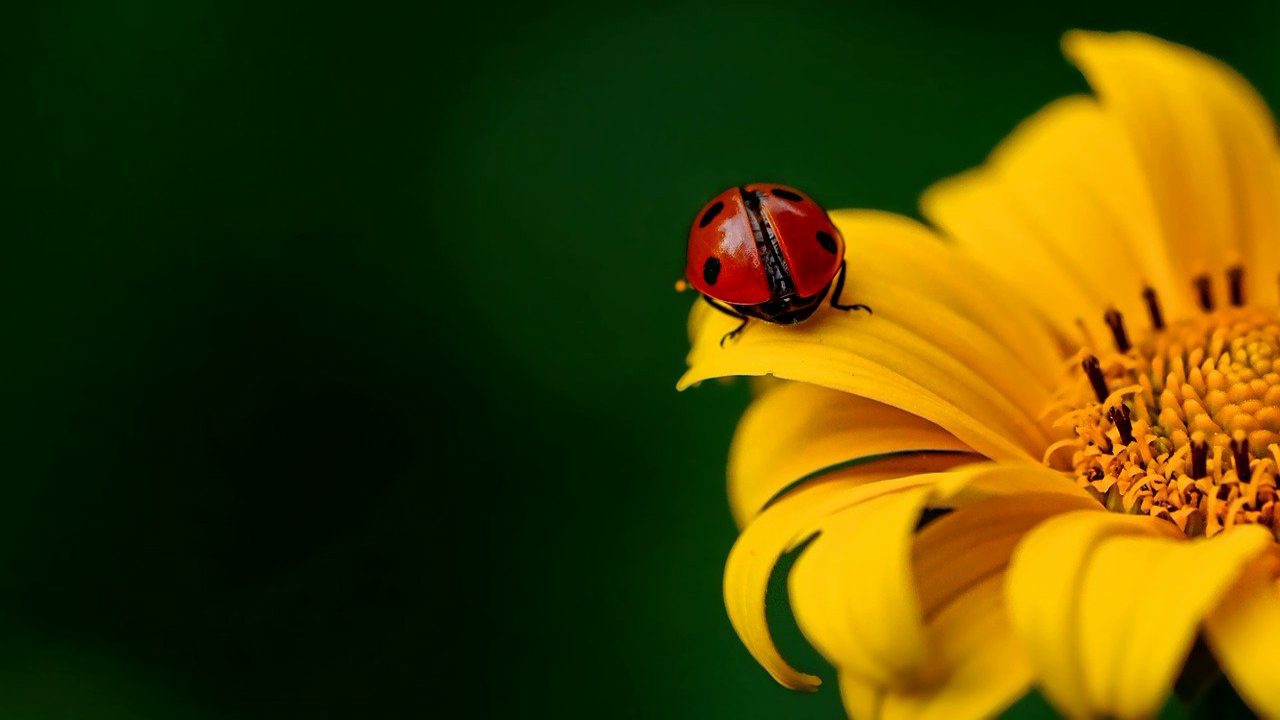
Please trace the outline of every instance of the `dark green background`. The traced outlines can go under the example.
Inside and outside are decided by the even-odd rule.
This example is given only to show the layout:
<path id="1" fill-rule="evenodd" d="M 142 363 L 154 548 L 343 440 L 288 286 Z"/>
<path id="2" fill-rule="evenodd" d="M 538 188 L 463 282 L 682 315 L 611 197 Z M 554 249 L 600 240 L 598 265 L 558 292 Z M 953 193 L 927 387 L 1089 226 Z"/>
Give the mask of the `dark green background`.
<path id="1" fill-rule="evenodd" d="M 1056 39 L 1068 27 L 1144 29 L 1198 46 L 1235 64 L 1273 99 L 1280 98 L 1280 8 L 1210 3 L 1198 10 L 1071 3 L 1056 9 L 952 3 L 756 3 L 452 7 L 202 2 L 46 4 L 0 23 L 3 106 L 0 404 L 0 717 L 424 718 L 437 705 L 457 706 L 453 716 L 695 718 L 837 717 L 835 688 L 807 697 L 777 688 L 737 644 L 720 605 L 720 567 L 735 534 L 724 499 L 723 464 L 732 425 L 746 398 L 740 384 L 676 395 L 689 297 L 674 295 L 688 219 L 709 195 L 739 180 L 782 180 L 832 204 L 910 211 L 928 182 L 974 164 L 1023 116 L 1084 84 L 1060 57 Z M 818 667 L 777 608 L 787 649 L 809 667 Z"/>

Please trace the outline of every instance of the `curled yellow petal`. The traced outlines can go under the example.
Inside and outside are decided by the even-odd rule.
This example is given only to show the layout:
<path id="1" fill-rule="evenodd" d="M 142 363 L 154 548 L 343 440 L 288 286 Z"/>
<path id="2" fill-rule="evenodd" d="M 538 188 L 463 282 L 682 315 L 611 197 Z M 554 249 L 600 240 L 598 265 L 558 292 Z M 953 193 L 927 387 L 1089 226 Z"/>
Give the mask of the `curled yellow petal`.
<path id="1" fill-rule="evenodd" d="M 918 416 L 861 397 L 805 383 L 785 383 L 759 396 L 743 416 L 733 442 L 729 464 L 729 492 L 731 507 L 740 526 L 744 524 L 779 493 L 801 479 L 851 463 L 865 463 L 880 456 L 925 451 L 969 454 L 972 450 L 952 434 Z M 919 464 L 897 463 L 907 475 L 939 469 L 934 458 L 924 458 Z M 871 476 L 883 476 L 883 468 L 871 472 Z M 961 459 L 953 458 L 951 466 Z"/>
<path id="2" fill-rule="evenodd" d="M 1032 680 L 1031 666 L 1019 641 L 1009 628 L 1002 599 L 1004 566 L 1019 538 L 1037 523 L 1057 513 L 1098 506 L 1088 497 L 1055 491 L 1021 493 L 960 502 L 965 491 L 948 498 L 957 507 L 913 536 L 900 523 L 915 521 L 911 513 L 896 521 L 896 538 L 874 527 L 876 520 L 891 518 L 894 508 L 886 502 L 864 507 L 881 518 L 842 517 L 838 530 L 848 535 L 841 543 L 832 531 L 818 539 L 800 562 L 814 563 L 807 578 L 799 562 L 792 576 L 793 605 L 799 617 L 807 603 L 827 626 L 801 623 L 811 637 L 851 633 L 854 647 L 826 647 L 824 651 L 840 670 L 841 693 L 852 717 L 917 718 L 984 717 L 994 715 L 1024 693 Z M 894 641 L 904 636 L 913 639 L 921 654 L 912 664 L 885 665 L 884 655 L 902 650 Z M 852 557 L 880 554 L 880 547 L 895 559 L 852 560 L 857 568 L 847 574 L 857 587 L 839 585 Z M 1004 473 L 987 466 L 981 473 L 996 488 Z M 858 592 L 887 596 L 875 605 L 857 597 Z M 971 476 L 964 490 L 982 492 L 983 481 Z M 1044 485 L 1058 490 L 1058 478 L 1045 472 Z M 961 487 L 954 485 L 932 489 L 942 497 Z M 910 562 L 903 563 L 903 542 L 910 543 Z M 880 664 L 872 673 L 865 670 L 867 661 Z M 878 657 L 858 658 L 878 648 Z M 820 560 L 819 553 L 825 549 L 829 557 Z M 910 657 L 899 653 L 898 662 Z"/>
<path id="3" fill-rule="evenodd" d="M 803 552 L 789 577 L 793 611 L 804 635 L 844 673 L 850 673 L 884 686 L 927 684 L 937 669 L 927 641 L 910 566 L 911 533 L 934 490 L 927 484 L 904 492 L 881 496 L 843 509 L 824 521 L 822 535 Z"/>
<path id="4" fill-rule="evenodd" d="M 780 499 L 748 524 L 730 554 L 724 576 L 725 600 L 731 623 L 752 655 L 783 685 L 800 689 L 816 689 L 818 678 L 795 670 L 783 660 L 773 643 L 765 620 L 765 590 L 778 557 L 817 535 L 796 564 L 791 581 L 793 605 L 802 629 L 815 646 L 842 669 L 890 686 L 924 682 L 937 673 L 926 647 L 922 613 L 916 598 L 910 560 L 912 529 L 925 506 L 954 507 L 992 497 L 1034 493 L 1064 496 L 1086 503 L 1094 502 L 1069 479 L 1040 465 L 985 463 L 954 470 L 866 484 L 850 481 L 830 480 L 806 486 Z"/>
<path id="5" fill-rule="evenodd" d="M 726 566 L 723 585 L 726 607 L 732 625 L 749 652 L 779 683 L 794 689 L 813 690 L 820 684 L 820 678 L 797 671 L 784 660 L 773 643 L 765 616 L 765 595 L 770 575 L 780 555 L 795 548 L 821 530 L 827 517 L 843 509 L 887 495 L 917 490 L 928 485 L 930 476 L 916 476 L 866 485 L 836 481 L 816 484 L 781 499 L 746 527 L 731 551 Z"/>

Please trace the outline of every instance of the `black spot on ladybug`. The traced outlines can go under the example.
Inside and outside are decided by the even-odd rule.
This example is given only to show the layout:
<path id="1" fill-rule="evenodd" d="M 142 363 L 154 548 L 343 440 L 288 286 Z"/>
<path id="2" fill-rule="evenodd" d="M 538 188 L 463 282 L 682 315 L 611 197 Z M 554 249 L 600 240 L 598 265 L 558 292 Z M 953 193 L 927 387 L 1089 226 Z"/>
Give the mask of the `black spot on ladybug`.
<path id="1" fill-rule="evenodd" d="M 835 254 L 837 249 L 835 238 L 829 233 L 822 231 L 817 231 L 817 239 L 822 248 L 831 254 Z"/>
<path id="2" fill-rule="evenodd" d="M 776 188 L 771 191 L 774 196 L 795 202 L 799 202 L 803 201 L 803 197 L 798 194 L 788 190 L 780 188 Z"/>
<path id="3" fill-rule="evenodd" d="M 716 257 L 708 257 L 704 264 L 703 271 L 703 275 L 705 282 L 709 285 L 714 285 L 717 281 L 721 268 L 721 263 Z"/>
<path id="4" fill-rule="evenodd" d="M 712 222 L 724 208 L 724 203 L 719 201 L 718 201 L 707 209 L 699 221 L 699 227 L 704 228 Z"/>

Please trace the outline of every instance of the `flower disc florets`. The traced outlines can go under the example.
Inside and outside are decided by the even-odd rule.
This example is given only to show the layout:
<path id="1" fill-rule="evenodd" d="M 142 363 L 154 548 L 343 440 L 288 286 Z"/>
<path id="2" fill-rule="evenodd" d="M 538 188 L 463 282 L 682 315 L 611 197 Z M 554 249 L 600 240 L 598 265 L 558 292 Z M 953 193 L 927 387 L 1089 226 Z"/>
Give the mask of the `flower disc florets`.
<path id="1" fill-rule="evenodd" d="M 1057 423 L 1074 428 L 1075 437 L 1054 447 L 1074 447 L 1070 462 L 1078 481 L 1112 511 L 1151 515 L 1172 521 L 1189 536 L 1214 535 L 1235 524 L 1258 523 L 1276 531 L 1277 468 L 1280 463 L 1280 310 L 1275 308 L 1231 307 L 1164 326 L 1152 301 L 1155 330 L 1131 346 L 1121 318 L 1112 311 L 1107 317 L 1120 351 L 1099 357 L 1089 354 L 1080 362 L 1086 380 L 1069 391 L 1077 399 Z"/>

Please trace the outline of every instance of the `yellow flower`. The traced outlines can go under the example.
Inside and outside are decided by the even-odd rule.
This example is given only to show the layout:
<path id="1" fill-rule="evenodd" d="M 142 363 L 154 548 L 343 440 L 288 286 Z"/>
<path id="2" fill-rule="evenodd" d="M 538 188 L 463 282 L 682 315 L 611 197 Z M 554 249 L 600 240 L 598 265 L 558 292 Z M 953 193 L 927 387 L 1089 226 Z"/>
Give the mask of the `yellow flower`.
<path id="1" fill-rule="evenodd" d="M 1280 459 L 1280 165 L 1273 119 L 1255 91 L 1231 69 L 1194 51 L 1140 34 L 1072 33 L 1063 40 L 1066 54 L 1082 69 L 1097 95 L 1062 98 L 1027 121 L 979 168 L 929 189 L 921 204 L 934 228 L 878 211 L 833 212 L 847 243 L 851 274 L 844 299 L 872 305 L 874 316 L 824 311 L 806 324 L 785 328 L 755 321 L 736 342 L 718 342 L 735 322 L 698 304 L 689 320 L 693 346 L 680 388 L 717 376 L 768 376 L 738 428 L 729 465 L 731 506 L 743 531 L 728 559 L 723 588 L 730 620 L 750 652 L 782 685 L 814 690 L 819 679 L 791 668 L 775 649 L 765 622 L 765 588 L 779 555 L 803 547 L 788 580 L 792 608 L 804 636 L 835 666 L 845 707 L 854 717 L 978 717 L 998 712 L 1034 686 L 1068 716 L 1146 717 L 1159 710 L 1197 637 L 1202 636 L 1239 695 L 1259 714 L 1280 717 L 1280 548 L 1276 541 L 1277 463 Z"/>

